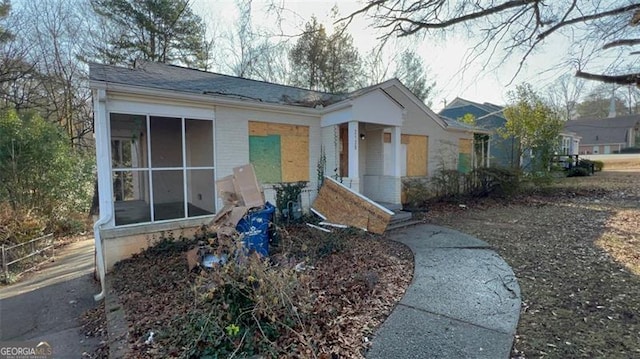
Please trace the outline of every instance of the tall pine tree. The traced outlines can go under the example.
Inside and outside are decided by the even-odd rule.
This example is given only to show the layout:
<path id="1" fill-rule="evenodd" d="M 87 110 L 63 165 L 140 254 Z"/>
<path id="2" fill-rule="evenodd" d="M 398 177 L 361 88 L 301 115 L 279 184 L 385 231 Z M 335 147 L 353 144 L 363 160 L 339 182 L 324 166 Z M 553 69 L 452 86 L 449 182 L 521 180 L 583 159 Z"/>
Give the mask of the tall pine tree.
<path id="1" fill-rule="evenodd" d="M 292 84 L 310 89 L 336 93 L 348 92 L 356 87 L 360 75 L 361 61 L 357 49 L 354 47 L 352 37 L 341 28 L 337 29 L 332 35 L 328 36 L 324 27 L 314 16 L 306 25 L 304 34 L 300 37 L 290 52 L 289 56 L 292 69 Z"/>
<path id="2" fill-rule="evenodd" d="M 166 63 L 181 64 L 191 67 L 204 68 L 208 55 L 208 49 L 205 39 L 205 25 L 201 17 L 192 12 L 188 0 L 90 0 L 94 11 L 112 25 L 110 31 L 108 43 L 98 49 L 97 57 L 108 63 L 124 65 L 133 65 L 137 59 Z"/>

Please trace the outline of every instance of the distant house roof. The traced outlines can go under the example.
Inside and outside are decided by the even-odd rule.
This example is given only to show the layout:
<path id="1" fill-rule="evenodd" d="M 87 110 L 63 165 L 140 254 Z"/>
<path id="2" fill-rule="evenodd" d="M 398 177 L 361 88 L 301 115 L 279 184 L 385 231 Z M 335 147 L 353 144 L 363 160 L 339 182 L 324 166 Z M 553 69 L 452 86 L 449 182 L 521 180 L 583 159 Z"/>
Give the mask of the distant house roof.
<path id="1" fill-rule="evenodd" d="M 481 128 L 492 130 L 503 126 L 506 120 L 503 114 L 503 107 L 489 103 L 478 103 L 457 97 L 443 109 L 439 113 L 439 114 L 456 122 L 461 122 L 457 120 L 467 114 L 473 115 L 476 119 L 476 125 Z"/>
<path id="2" fill-rule="evenodd" d="M 628 144 L 629 134 L 633 129 L 637 130 L 640 126 L 640 115 L 631 115 L 618 117 L 599 119 L 587 119 L 566 121 L 565 130 L 576 133 L 583 138 L 581 140 L 581 145 L 612 144 Z"/>
<path id="3" fill-rule="evenodd" d="M 333 94 L 277 84 L 192 69 L 173 65 L 151 62 L 144 62 L 134 69 L 94 63 L 90 64 L 90 80 L 127 85 L 205 95 L 231 97 L 239 99 L 270 103 L 309 107 L 314 107 L 318 105 L 326 106 L 347 99 L 348 95 L 338 94 Z"/>
<path id="4" fill-rule="evenodd" d="M 458 111 L 471 107 L 476 109 L 475 113 L 476 112 L 480 112 L 485 115 L 489 115 L 489 114 L 501 117 L 504 117 L 502 112 L 505 108 L 502 106 L 496 105 L 488 102 L 480 103 L 468 100 L 458 97 L 456 97 L 453 101 L 444 108 L 441 112 L 446 111 Z"/>

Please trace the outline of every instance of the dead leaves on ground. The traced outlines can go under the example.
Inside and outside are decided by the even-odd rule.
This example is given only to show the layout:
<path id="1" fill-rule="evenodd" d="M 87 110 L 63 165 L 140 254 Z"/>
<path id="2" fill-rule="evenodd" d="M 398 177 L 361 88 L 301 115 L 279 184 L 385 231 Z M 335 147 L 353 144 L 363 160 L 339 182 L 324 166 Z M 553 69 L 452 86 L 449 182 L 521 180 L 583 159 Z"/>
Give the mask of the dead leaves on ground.
<path id="1" fill-rule="evenodd" d="M 432 223 L 445 225 L 476 236 L 490 243 L 513 268 L 522 291 L 522 309 L 512 354 L 514 358 L 591 358 L 595 357 L 618 358 L 640 357 L 640 276 L 635 270 L 640 264 L 638 260 L 640 224 L 640 173 L 602 173 L 583 179 L 567 179 L 550 192 L 507 201 L 471 206 L 465 211 L 431 211 L 427 217 Z"/>
<path id="2" fill-rule="evenodd" d="M 308 270 L 313 305 L 312 314 L 304 324 L 303 332 L 282 332 L 277 345 L 298 353 L 298 357 L 362 358 L 372 334 L 402 297 L 413 276 L 413 258 L 409 249 L 398 243 L 376 237 L 364 235 L 349 239 L 349 245 L 316 261 Z M 171 347 L 162 335 L 170 329 L 185 325 L 183 319 L 202 309 L 195 307 L 194 274 L 187 271 L 183 252 L 172 250 L 146 252 L 119 264 L 113 272 L 114 286 L 125 311 L 130 327 L 130 358 L 152 358 L 184 355 L 183 348 Z M 146 340 L 152 331 L 156 334 L 154 343 L 146 344 Z"/>

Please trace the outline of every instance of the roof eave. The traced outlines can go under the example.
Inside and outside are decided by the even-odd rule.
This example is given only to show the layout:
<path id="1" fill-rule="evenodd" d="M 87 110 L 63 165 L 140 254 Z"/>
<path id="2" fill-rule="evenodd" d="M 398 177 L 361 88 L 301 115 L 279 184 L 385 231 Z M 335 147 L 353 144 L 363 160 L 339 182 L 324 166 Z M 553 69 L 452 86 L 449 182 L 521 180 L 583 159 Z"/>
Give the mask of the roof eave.
<path id="1" fill-rule="evenodd" d="M 208 103 L 214 105 L 226 105 L 234 107 L 266 109 L 278 112 L 284 112 L 317 116 L 322 114 L 321 109 L 291 105 L 262 102 L 247 100 L 234 99 L 223 96 L 205 94 L 189 93 L 166 89 L 159 89 L 141 86 L 136 86 L 97 80 L 90 80 L 90 89 L 104 89 L 108 91 L 115 92 L 129 93 L 142 96 L 155 97 L 163 97 L 178 100 L 204 103 Z"/>

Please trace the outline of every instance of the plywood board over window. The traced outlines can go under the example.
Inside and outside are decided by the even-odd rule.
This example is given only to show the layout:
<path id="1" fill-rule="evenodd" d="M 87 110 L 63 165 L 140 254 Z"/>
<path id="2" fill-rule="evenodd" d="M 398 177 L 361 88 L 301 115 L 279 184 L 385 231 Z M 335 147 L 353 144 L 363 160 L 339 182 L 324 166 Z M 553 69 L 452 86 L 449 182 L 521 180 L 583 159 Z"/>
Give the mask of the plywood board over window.
<path id="1" fill-rule="evenodd" d="M 464 173 L 468 173 L 471 169 L 471 158 L 473 143 L 471 139 L 459 139 L 458 144 L 459 153 L 458 166 L 458 171 Z"/>
<path id="2" fill-rule="evenodd" d="M 250 162 L 254 165 L 258 179 L 264 183 L 309 181 L 309 130 L 307 126 L 249 121 L 249 128 Z"/>
<path id="3" fill-rule="evenodd" d="M 406 160 L 406 176 L 427 176 L 428 174 L 427 167 L 428 169 L 428 136 L 403 134 L 401 137 L 401 144 L 408 146 L 406 152 L 407 153 Z"/>

